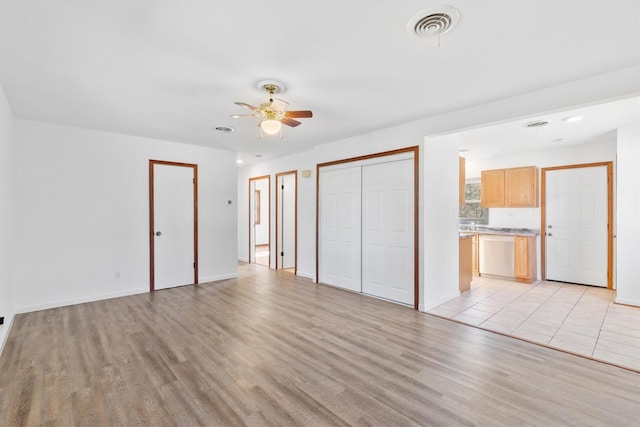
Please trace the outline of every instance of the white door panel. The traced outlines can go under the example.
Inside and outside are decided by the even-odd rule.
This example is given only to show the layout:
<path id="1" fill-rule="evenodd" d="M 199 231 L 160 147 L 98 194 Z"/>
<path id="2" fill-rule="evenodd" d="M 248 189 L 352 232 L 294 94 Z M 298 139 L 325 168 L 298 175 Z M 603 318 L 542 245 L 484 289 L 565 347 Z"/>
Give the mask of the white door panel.
<path id="1" fill-rule="evenodd" d="M 546 279 L 599 286 L 607 286 L 608 228 L 608 200 L 607 169 L 604 165 L 595 167 L 573 168 L 547 171 L 546 176 L 546 260 Z"/>
<path id="2" fill-rule="evenodd" d="M 194 173 L 191 167 L 155 164 L 154 169 L 154 248 L 154 286 L 155 290 L 190 284 L 194 283 L 194 204 L 193 185 Z"/>
<path id="3" fill-rule="evenodd" d="M 351 290 L 361 292 L 361 232 L 360 227 L 361 205 L 361 175 L 359 167 L 327 171 L 322 171 L 320 175 L 319 236 L 319 273 L 318 281 Z"/>
<path id="4" fill-rule="evenodd" d="M 294 172 L 292 173 L 278 176 L 277 186 L 278 196 L 278 219 L 277 217 L 278 228 L 277 243 L 278 251 L 277 255 L 279 260 L 278 267 L 282 269 L 289 269 L 295 267 L 296 243 L 296 205 L 296 181 Z"/>
<path id="5" fill-rule="evenodd" d="M 414 210 L 413 184 L 413 159 L 398 161 L 365 166 L 362 168 L 363 182 L 363 204 L 367 208 L 362 212 L 363 292 L 402 303 L 414 304 L 413 260 L 414 246 L 413 214 Z"/>

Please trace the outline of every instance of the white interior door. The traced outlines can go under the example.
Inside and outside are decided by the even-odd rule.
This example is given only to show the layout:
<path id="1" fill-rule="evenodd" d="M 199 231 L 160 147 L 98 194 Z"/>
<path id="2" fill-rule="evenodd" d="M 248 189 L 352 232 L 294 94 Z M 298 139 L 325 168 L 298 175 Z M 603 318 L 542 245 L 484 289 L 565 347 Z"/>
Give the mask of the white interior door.
<path id="1" fill-rule="evenodd" d="M 319 256 L 318 281 L 324 283 L 359 292 L 362 290 L 361 279 L 361 167 L 349 167 L 335 170 L 321 171 L 319 178 L 320 182 L 319 225 Z"/>
<path id="2" fill-rule="evenodd" d="M 249 232 L 250 240 L 249 245 L 250 251 L 249 258 L 250 262 L 270 266 L 271 257 L 270 250 L 270 239 L 271 235 L 270 231 L 270 176 L 249 178 Z"/>
<path id="3" fill-rule="evenodd" d="M 154 208 L 154 290 L 162 289 L 194 283 L 195 254 L 194 245 L 194 169 L 190 167 L 160 164 L 155 164 L 153 176 Z"/>
<path id="4" fill-rule="evenodd" d="M 608 195 L 607 170 L 606 166 L 596 166 L 553 170 L 547 171 L 545 188 L 546 196 L 546 279 L 551 280 L 607 287 L 608 247 Z"/>
<path id="5" fill-rule="evenodd" d="M 278 176 L 277 184 L 278 198 L 278 233 L 277 237 L 278 257 L 278 268 L 287 269 L 295 268 L 296 238 L 295 232 L 296 226 L 296 208 L 295 204 L 296 198 L 296 177 L 295 173 L 291 173 Z"/>
<path id="6" fill-rule="evenodd" d="M 414 305 L 414 183 L 413 158 L 393 162 L 369 165 L 362 167 L 362 292 L 406 304 Z"/>

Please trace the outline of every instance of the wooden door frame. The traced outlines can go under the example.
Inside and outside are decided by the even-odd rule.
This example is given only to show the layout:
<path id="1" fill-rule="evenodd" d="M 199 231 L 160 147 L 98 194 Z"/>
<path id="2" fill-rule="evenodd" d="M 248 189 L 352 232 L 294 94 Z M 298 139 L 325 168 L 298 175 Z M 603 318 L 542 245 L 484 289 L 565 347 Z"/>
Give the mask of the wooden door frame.
<path id="1" fill-rule="evenodd" d="M 557 170 L 596 167 L 606 166 L 607 170 L 607 222 L 608 226 L 607 235 L 607 289 L 613 289 L 613 238 L 614 232 L 613 201 L 613 161 L 601 162 L 583 164 L 579 164 L 542 168 L 541 172 L 541 270 L 541 276 L 542 280 L 546 280 L 546 172 Z"/>
<path id="2" fill-rule="evenodd" d="M 194 284 L 198 284 L 198 172 L 198 165 L 196 164 L 175 162 L 171 161 L 153 160 L 149 160 L 149 231 L 150 253 L 150 292 L 155 291 L 155 240 L 154 235 L 155 231 L 154 216 L 154 165 L 161 165 L 192 168 L 193 176 L 193 215 L 194 267 Z"/>
<path id="3" fill-rule="evenodd" d="M 271 184 L 270 175 L 262 175 L 264 176 L 251 177 L 248 181 L 248 190 L 249 196 L 248 203 L 249 201 L 248 211 L 249 215 L 248 219 L 249 227 L 249 234 L 248 239 L 249 243 L 248 247 L 249 251 L 248 263 L 252 263 L 251 259 L 252 249 L 251 245 L 252 241 L 253 224 L 251 224 L 251 219 L 252 199 L 254 196 L 251 190 L 251 185 L 252 181 L 257 181 L 267 179 L 267 186 L 268 192 L 267 196 L 268 202 L 267 212 L 269 213 L 268 230 L 269 259 L 268 266 L 270 269 L 271 249 Z M 255 242 L 253 242 L 254 246 L 255 248 Z"/>
<path id="4" fill-rule="evenodd" d="M 293 175 L 294 179 L 295 192 L 294 193 L 294 264 L 294 273 L 297 274 L 297 237 L 298 215 L 297 209 L 298 197 L 298 189 L 297 170 L 292 170 L 290 171 L 276 173 L 276 220 L 275 222 L 276 246 L 275 250 L 276 256 L 275 268 L 278 269 L 279 248 L 278 243 L 278 233 L 279 229 L 278 225 L 279 213 L 279 200 L 278 178 L 282 176 Z"/>
<path id="5" fill-rule="evenodd" d="M 319 282 L 319 252 L 319 208 L 320 172 L 321 168 L 341 164 L 386 157 L 406 153 L 413 153 L 414 181 L 414 281 L 414 309 L 419 310 L 419 146 L 412 146 L 404 148 L 382 152 L 350 158 L 317 164 L 316 167 L 316 246 L 316 263 L 315 274 L 316 282 Z"/>

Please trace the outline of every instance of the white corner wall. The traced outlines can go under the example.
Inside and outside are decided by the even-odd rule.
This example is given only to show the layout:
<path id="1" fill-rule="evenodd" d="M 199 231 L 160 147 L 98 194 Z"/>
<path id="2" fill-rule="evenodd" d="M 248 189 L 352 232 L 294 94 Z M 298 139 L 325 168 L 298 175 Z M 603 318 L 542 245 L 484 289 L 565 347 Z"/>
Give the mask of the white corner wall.
<path id="1" fill-rule="evenodd" d="M 616 276 L 617 290 L 615 302 L 619 303 L 640 306 L 640 167 L 640 129 L 637 125 L 618 129 L 617 138 L 617 182 L 616 186 L 618 195 L 616 213 L 617 218 L 616 225 Z"/>
<path id="2" fill-rule="evenodd" d="M 190 145 L 16 119 L 16 139 L 14 172 L 16 183 L 14 298 L 16 313 L 144 292 L 149 290 L 149 252 L 148 163 L 150 159 L 192 163 L 198 164 L 199 196 L 199 283 L 237 276 L 236 201 L 237 193 L 236 182 L 228 178 L 236 174 L 235 153 Z"/>
<path id="3" fill-rule="evenodd" d="M 14 226 L 14 194 L 13 173 L 14 169 L 13 152 L 15 144 L 14 127 L 14 119 L 3 90 L 0 85 L 0 316 L 4 316 L 4 324 L 0 326 L 0 354 L 1 354 L 14 317 L 12 261 L 13 245 L 12 231 Z"/>

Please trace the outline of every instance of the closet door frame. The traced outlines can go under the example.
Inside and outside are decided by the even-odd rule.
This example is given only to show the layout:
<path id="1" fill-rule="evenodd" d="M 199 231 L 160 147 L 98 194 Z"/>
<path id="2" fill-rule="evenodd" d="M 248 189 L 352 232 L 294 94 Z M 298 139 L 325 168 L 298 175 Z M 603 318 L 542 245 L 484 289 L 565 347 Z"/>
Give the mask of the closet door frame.
<path id="1" fill-rule="evenodd" d="M 419 303 L 419 146 L 414 146 L 388 151 L 333 161 L 316 164 L 316 261 L 316 265 L 315 280 L 318 281 L 319 273 L 319 239 L 320 235 L 319 230 L 320 178 L 321 168 L 342 164 L 387 157 L 407 153 L 413 153 L 414 181 L 414 254 L 413 258 L 414 268 L 414 309 L 418 311 Z"/>

